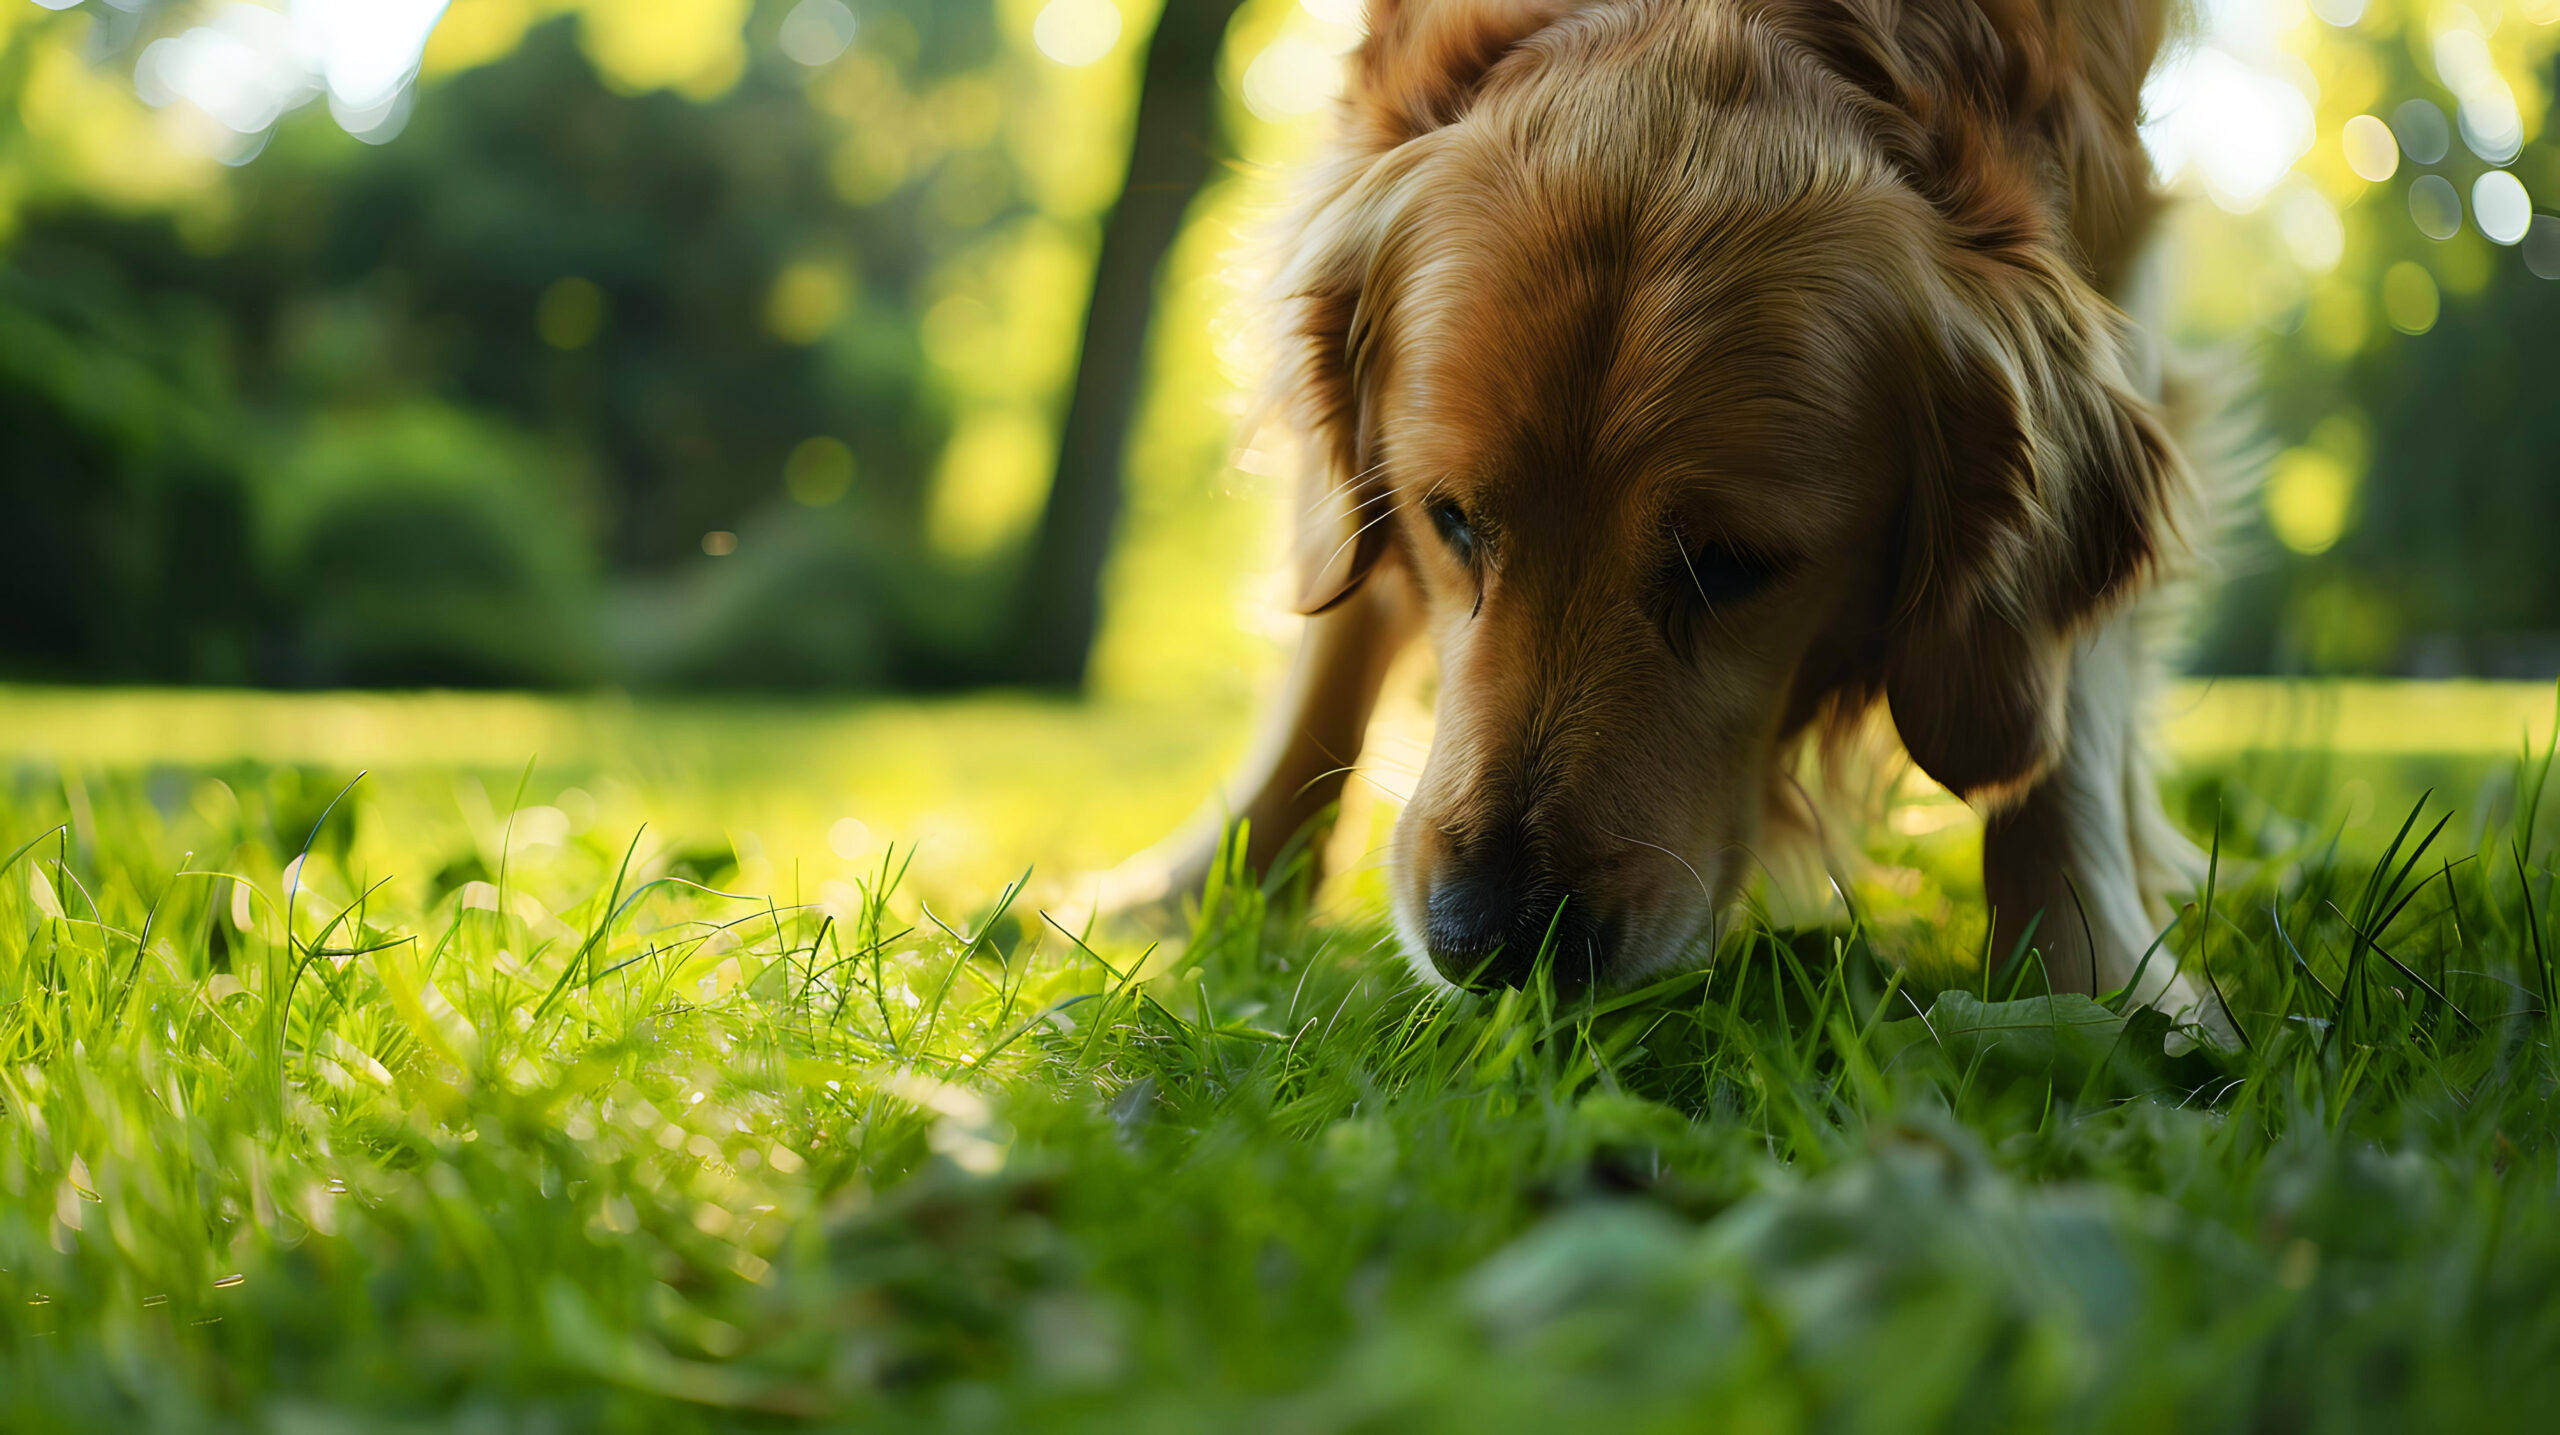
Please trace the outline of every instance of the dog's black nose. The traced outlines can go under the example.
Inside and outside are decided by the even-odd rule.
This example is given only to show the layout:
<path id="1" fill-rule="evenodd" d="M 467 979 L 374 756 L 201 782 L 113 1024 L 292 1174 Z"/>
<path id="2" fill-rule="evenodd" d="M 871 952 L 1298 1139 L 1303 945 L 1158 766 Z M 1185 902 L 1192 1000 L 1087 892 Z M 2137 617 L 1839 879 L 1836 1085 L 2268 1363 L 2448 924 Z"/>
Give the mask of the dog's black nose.
<path id="1" fill-rule="evenodd" d="M 1563 883 L 1495 868 L 1461 868 L 1439 877 L 1428 896 L 1425 936 L 1434 967 L 1446 979 L 1463 987 L 1518 986 L 1530 979 L 1542 948 L 1552 952 L 1552 976 L 1559 989 L 1575 989 L 1596 979 L 1604 968 L 1615 925 L 1601 920 L 1588 902 L 1572 896 Z"/>

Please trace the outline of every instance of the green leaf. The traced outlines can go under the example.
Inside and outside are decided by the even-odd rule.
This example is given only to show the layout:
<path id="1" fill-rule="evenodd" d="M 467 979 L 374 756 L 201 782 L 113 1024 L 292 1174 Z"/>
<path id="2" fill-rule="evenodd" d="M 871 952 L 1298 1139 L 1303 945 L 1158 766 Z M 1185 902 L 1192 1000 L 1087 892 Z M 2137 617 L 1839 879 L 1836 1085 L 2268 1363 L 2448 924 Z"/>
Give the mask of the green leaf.
<path id="1" fill-rule="evenodd" d="M 2210 1078 L 2185 1061 L 2168 1057 L 2163 1046 L 2173 1026 L 2165 1015 L 2145 1008 L 2128 1017 L 2114 1015 L 2084 994 L 2044 995 L 1989 1004 L 1960 989 L 1940 994 L 1925 1017 L 1884 1023 L 1870 1039 L 1870 1053 L 1881 1067 L 1939 1058 L 1957 1070 L 1977 1069 L 1982 1076 L 2001 1081 L 2049 1078 L 2065 1089 L 2094 1087 L 2112 1094 L 2155 1092 Z"/>

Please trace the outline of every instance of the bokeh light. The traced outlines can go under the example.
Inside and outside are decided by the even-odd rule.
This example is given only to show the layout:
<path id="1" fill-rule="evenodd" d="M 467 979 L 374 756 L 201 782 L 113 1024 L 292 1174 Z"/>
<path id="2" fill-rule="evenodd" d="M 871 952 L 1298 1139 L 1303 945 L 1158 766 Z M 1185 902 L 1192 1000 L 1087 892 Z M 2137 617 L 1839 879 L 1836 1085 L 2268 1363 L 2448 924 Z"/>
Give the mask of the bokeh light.
<path id="1" fill-rule="evenodd" d="M 145 102 L 160 105 L 185 100 L 241 135 L 259 135 L 271 127 L 287 111 L 317 93 L 316 79 L 296 55 L 296 39 L 283 15 L 253 4 L 231 4 L 216 13 L 212 22 L 152 43 L 144 52 L 135 72 L 137 88 Z"/>
<path id="2" fill-rule="evenodd" d="M 2394 109 L 2392 127 L 2402 150 L 2414 161 L 2423 165 L 2438 164 L 2447 157 L 2450 147 L 2450 132 L 2442 110 L 2424 98 L 2411 98 Z"/>
<path id="3" fill-rule="evenodd" d="M 2387 124 L 2372 114 L 2359 114 L 2346 121 L 2341 136 L 2344 156 L 2349 166 L 2357 176 L 2371 183 L 2386 182 L 2397 170 L 2400 157 L 2399 147 Z"/>
<path id="4" fill-rule="evenodd" d="M 1365 34 L 1365 18 L 1358 0 L 1301 0 L 1296 5 L 1275 1 L 1246 11 L 1235 36 L 1238 67 L 1231 72 L 1233 85 L 1246 113 L 1280 134 L 1296 137 L 1300 146 L 1316 132 L 1342 84 L 1344 60 Z"/>
<path id="5" fill-rule="evenodd" d="M 2438 286 L 2426 269 L 2411 261 L 2398 261 L 2385 270 L 2382 285 L 2382 296 L 2385 315 L 2394 328 L 2407 335 L 2423 335 L 2434 327 L 2439 317 L 2441 302 Z"/>
<path id="6" fill-rule="evenodd" d="M 934 481 L 927 537 L 938 551 L 957 558 L 976 559 L 988 556 L 1024 534 L 1038 515 L 1054 455 L 1052 433 L 1040 416 L 1007 406 L 992 406 L 965 417 L 955 433 Z"/>
<path id="7" fill-rule="evenodd" d="M 2346 229 L 2335 207 L 2312 186 L 2289 185 L 2278 210 L 2279 229 L 2294 260 L 2308 273 L 2323 274 L 2335 269 L 2345 253 Z"/>
<path id="8" fill-rule="evenodd" d="M 858 32 L 857 16 L 842 0 L 800 0 L 785 18 L 777 34 L 777 43 L 785 55 L 800 65 L 815 68 L 832 63 L 850 47 Z"/>
<path id="9" fill-rule="evenodd" d="M 767 331 L 786 342 L 799 345 L 813 344 L 842 319 L 849 299 L 849 284 L 840 267 L 817 260 L 800 260 L 787 265 L 777 277 L 768 295 L 764 318 Z"/>
<path id="10" fill-rule="evenodd" d="M 150 42 L 134 66 L 137 94 L 154 108 L 184 103 L 213 118 L 232 133 L 220 156 L 235 163 L 255 153 L 283 115 L 323 95 L 343 129 L 372 143 L 388 142 L 406 122 L 411 88 L 430 35 L 445 11 L 447 0 L 293 0 L 284 10 L 235 0 L 211 10 L 205 23 Z"/>
<path id="11" fill-rule="evenodd" d="M 2533 218 L 2530 196 L 2521 181 L 2510 171 L 2494 169 L 2483 172 L 2473 185 L 2472 210 L 2475 222 L 2485 237 L 2498 244 L 2512 246 L 2524 238 Z"/>
<path id="12" fill-rule="evenodd" d="M 2465 145 L 2477 156 L 2494 164 L 2504 164 L 2519 152 L 2525 134 L 2512 88 L 2498 71 L 2484 35 L 2480 18 L 2463 6 L 2449 5 L 2442 12 L 2432 53 L 2439 78 L 2458 98 L 2457 120 Z"/>
<path id="13" fill-rule="evenodd" d="M 1340 71 L 1335 55 L 1313 38 L 1293 33 L 1284 34 L 1265 48 L 1247 68 L 1242 86 L 1246 106 L 1265 120 L 1282 121 L 1318 112 L 1331 100 L 1339 87 Z"/>
<path id="14" fill-rule="evenodd" d="M 2545 280 L 2560 280 L 2560 218 L 2548 215 L 2535 215 L 2521 244 L 2522 258 L 2532 273 Z"/>
<path id="15" fill-rule="evenodd" d="M 855 475 L 855 459 L 849 447 L 837 438 L 822 435 L 809 438 L 796 445 L 786 460 L 784 474 L 786 489 L 794 501 L 806 507 L 824 507 L 838 502 L 850 491 Z"/>
<path id="16" fill-rule="evenodd" d="M 580 45 L 610 85 L 631 95 L 668 88 L 690 99 L 709 99 L 733 88 L 747 65 L 744 28 L 754 0 L 648 0 L 644 3 L 595 3 L 591 0 L 580 9 Z"/>
<path id="17" fill-rule="evenodd" d="M 827 836 L 829 849 L 840 859 L 849 862 L 858 862 L 875 856 L 877 852 L 876 840 L 869 826 L 856 818 L 844 817 L 830 825 Z"/>
<path id="18" fill-rule="evenodd" d="M 1107 57 L 1116 47 L 1123 29 L 1123 17 L 1112 0 L 1051 0 L 1036 16 L 1031 34 L 1038 50 L 1054 62 L 1069 67 L 1087 67 Z"/>
<path id="19" fill-rule="evenodd" d="M 2316 134 L 2314 109 L 2302 90 L 2284 77 L 2245 62 L 2220 44 L 2209 43 L 2171 53 L 2146 85 L 2144 138 L 2161 178 L 2171 183 L 2192 172 L 2215 203 L 2237 212 L 2253 209 L 2311 147 Z"/>
<path id="20" fill-rule="evenodd" d="M 2311 446 L 2289 449 L 2270 467 L 2263 490 L 2263 501 L 2271 531 L 2286 548 L 2304 556 L 2321 554 L 2334 546 L 2346 530 L 2354 492 L 2353 478 L 2338 459 Z"/>
<path id="21" fill-rule="evenodd" d="M 2462 220 L 2461 200 L 2449 181 L 2437 173 L 2418 176 L 2410 187 L 2407 201 L 2411 216 L 2419 231 L 2431 239 L 2440 241 L 2449 240 L 2460 231 Z"/>
<path id="22" fill-rule="evenodd" d="M 2352 528 L 2358 489 L 2370 460 L 2371 439 L 2365 419 L 2355 410 L 2345 410 L 2325 417 L 2300 445 L 2286 450 L 2270 465 L 2261 494 L 2270 531 L 2287 550 L 2308 557 L 2329 551 Z"/>
<path id="23" fill-rule="evenodd" d="M 537 335 L 552 348 L 564 351 L 576 351 L 592 343 L 601 331 L 608 311 L 604 294 L 596 283 L 582 277 L 573 276 L 560 279 L 547 286 L 537 302 L 535 319 Z"/>

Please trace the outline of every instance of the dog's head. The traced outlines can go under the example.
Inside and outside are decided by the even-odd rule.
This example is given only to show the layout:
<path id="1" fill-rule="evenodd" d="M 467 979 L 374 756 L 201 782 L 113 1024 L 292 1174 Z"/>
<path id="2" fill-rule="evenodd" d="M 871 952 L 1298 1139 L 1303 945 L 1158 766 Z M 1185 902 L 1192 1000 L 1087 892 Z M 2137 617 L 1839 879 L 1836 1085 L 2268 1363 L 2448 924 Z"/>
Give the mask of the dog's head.
<path id="1" fill-rule="evenodd" d="M 2176 458 L 2122 374 L 2116 319 L 2080 266 L 2140 180 L 2056 171 L 2138 165 L 2129 108 L 2156 36 L 2120 38 L 2061 71 L 1964 0 L 1776 0 L 1761 6 L 1641 0 L 1378 0 L 1345 104 L 1345 135 L 1297 236 L 1279 291 L 1290 345 L 1284 395 L 1325 465 L 1328 497 L 1302 540 L 1308 612 L 1342 601 L 1383 567 L 1401 567 L 1425 598 L 1439 665 L 1434 749 L 1397 833 L 1394 904 L 1409 945 L 1448 978 L 1516 980 L 1552 935 L 1559 977 L 1623 981 L 1692 951 L 1747 875 L 1763 809 L 1800 734 L 1883 699 L 1917 764 L 1952 789 L 1990 804 L 2031 785 L 2059 754 L 2070 636 L 2146 571 L 2161 543 Z"/>

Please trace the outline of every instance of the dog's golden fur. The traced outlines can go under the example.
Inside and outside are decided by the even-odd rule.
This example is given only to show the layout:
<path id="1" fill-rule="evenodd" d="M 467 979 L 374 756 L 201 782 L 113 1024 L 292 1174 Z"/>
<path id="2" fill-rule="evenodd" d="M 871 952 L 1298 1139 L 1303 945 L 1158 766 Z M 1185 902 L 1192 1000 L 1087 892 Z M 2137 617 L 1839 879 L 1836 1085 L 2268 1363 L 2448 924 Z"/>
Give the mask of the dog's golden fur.
<path id="1" fill-rule="evenodd" d="M 2157 0 L 1376 0 L 1329 149 L 1286 232 L 1277 286 L 1278 406 L 1312 457 L 1300 562 L 1307 637 L 1241 805 L 1259 858 L 1333 800 L 1395 651 L 1427 633 L 1439 659 L 1435 743 L 1395 840 L 1394 905 L 1411 954 L 1450 975 L 1517 976 L 1522 955 L 1553 937 L 1562 973 L 1616 981 L 1703 955 L 1794 753 L 1883 705 L 1914 762 L 1990 815 L 1985 871 L 2006 933 L 2042 911 L 2038 941 L 2060 986 L 2089 989 L 2125 981 L 2156 908 L 2160 823 L 2131 714 L 2155 657 L 2124 609 L 2180 555 L 2194 484 L 2138 373 L 2129 323 L 2107 296 L 2126 282 L 2155 206 L 2136 129 L 2141 85 L 2165 29 Z"/>

